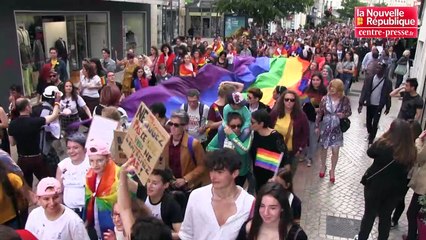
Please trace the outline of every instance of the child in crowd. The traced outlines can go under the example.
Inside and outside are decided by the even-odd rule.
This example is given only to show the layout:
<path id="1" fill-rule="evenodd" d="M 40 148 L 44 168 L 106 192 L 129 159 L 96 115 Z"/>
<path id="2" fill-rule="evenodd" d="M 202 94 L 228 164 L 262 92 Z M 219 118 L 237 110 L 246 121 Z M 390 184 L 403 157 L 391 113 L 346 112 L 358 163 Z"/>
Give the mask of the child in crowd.
<path id="1" fill-rule="evenodd" d="M 218 130 L 218 138 L 219 148 L 223 148 L 223 146 L 225 139 L 225 135 L 224 128 L 228 122 L 227 120 L 228 114 L 232 112 L 236 112 L 240 114 L 243 118 L 243 124 L 240 129 L 241 129 L 241 134 L 238 138 L 243 142 L 250 136 L 251 128 L 250 130 L 251 118 L 251 114 L 249 110 L 246 106 L 246 101 L 243 96 L 240 92 L 234 92 L 227 96 L 227 105 L 225 105 L 223 112 L 223 118 L 222 124 Z"/>

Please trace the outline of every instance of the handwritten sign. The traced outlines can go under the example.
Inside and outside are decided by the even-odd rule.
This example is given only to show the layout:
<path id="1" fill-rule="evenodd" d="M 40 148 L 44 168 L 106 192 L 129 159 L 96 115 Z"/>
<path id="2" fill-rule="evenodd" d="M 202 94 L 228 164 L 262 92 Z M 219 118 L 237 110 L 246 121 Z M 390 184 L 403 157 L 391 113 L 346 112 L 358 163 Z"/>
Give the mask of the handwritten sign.
<path id="1" fill-rule="evenodd" d="M 125 154 L 129 157 L 133 157 L 136 159 L 134 167 L 141 183 L 145 185 L 149 176 L 152 172 L 170 138 L 170 136 L 146 105 L 143 102 L 141 103 L 121 146 Z"/>
<path id="2" fill-rule="evenodd" d="M 101 139 L 109 146 L 111 146 L 113 141 L 114 135 L 114 130 L 117 129 L 119 122 L 106 118 L 102 117 L 98 115 L 94 115 L 92 121 L 88 134 L 86 146 L 91 140 L 96 139 Z"/>
<path id="3" fill-rule="evenodd" d="M 122 146 L 123 143 L 126 135 L 126 131 L 114 130 L 114 138 L 113 142 L 111 146 L 111 152 L 113 159 L 116 164 L 120 166 L 126 162 L 128 158 L 127 159 L 127 155 L 124 152 L 121 146 Z"/>

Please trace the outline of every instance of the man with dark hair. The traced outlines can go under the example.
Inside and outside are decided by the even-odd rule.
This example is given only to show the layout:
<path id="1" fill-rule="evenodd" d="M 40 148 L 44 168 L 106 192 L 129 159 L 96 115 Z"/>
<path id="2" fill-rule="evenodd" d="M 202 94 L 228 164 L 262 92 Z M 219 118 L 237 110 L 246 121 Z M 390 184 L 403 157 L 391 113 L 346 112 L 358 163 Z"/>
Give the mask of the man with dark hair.
<path id="1" fill-rule="evenodd" d="M 33 178 L 34 173 L 39 180 L 50 175 L 49 171 L 41 156 L 40 141 L 40 132 L 43 126 L 51 123 L 57 119 L 59 115 L 59 108 L 60 94 L 55 93 L 55 100 L 52 113 L 43 117 L 31 117 L 32 109 L 29 99 L 25 98 L 19 98 L 16 102 L 16 110 L 20 112 L 20 116 L 11 122 L 9 128 L 9 139 L 12 146 L 17 145 L 18 159 L 18 166 L 23 170 L 24 178 L 29 186 L 32 186 Z"/>
<path id="2" fill-rule="evenodd" d="M 361 113 L 363 106 L 366 106 L 367 110 L 366 117 L 366 122 L 368 134 L 369 134 L 368 139 L 369 144 L 372 144 L 376 136 L 378 124 L 380 119 L 383 107 L 387 106 L 384 113 L 386 115 L 389 113 L 391 105 L 391 99 L 389 95 L 392 90 L 392 83 L 385 74 L 387 66 L 386 64 L 380 62 L 378 65 L 377 74 L 370 78 L 366 78 L 364 82 L 359 100 L 358 112 Z"/>
<path id="3" fill-rule="evenodd" d="M 151 111 L 164 128 L 169 132 L 170 132 L 170 130 L 169 126 L 166 125 L 168 121 L 168 119 L 166 116 L 166 112 L 167 110 L 165 106 L 162 102 L 158 102 L 151 105 L 150 108 Z"/>
<path id="4" fill-rule="evenodd" d="M 207 120 L 209 108 L 208 106 L 200 102 L 200 92 L 196 89 L 189 89 L 187 93 L 187 103 L 181 105 L 181 109 L 188 113 L 189 119 L 188 134 L 193 137 L 200 141 L 205 148 L 205 143 L 207 139 L 207 133 L 206 135 L 207 125 Z"/>
<path id="5" fill-rule="evenodd" d="M 192 47 L 192 53 L 190 54 L 194 55 L 194 53 L 197 49 L 203 57 L 204 54 L 205 52 L 205 47 L 203 43 L 201 42 L 201 38 L 200 36 L 196 36 L 195 39 L 195 43 Z"/>
<path id="6" fill-rule="evenodd" d="M 397 88 L 390 93 L 390 97 L 402 97 L 402 102 L 400 110 L 398 116 L 398 118 L 406 120 L 410 120 L 415 119 L 413 120 L 419 121 L 422 113 L 423 105 L 424 104 L 423 100 L 419 94 L 417 94 L 416 90 L 418 86 L 418 82 L 416 78 L 410 78 L 406 80 L 406 83 L 401 85 L 401 87 Z"/>
<path id="7" fill-rule="evenodd" d="M 169 187 L 173 179 L 172 173 L 168 170 L 154 169 L 148 179 L 146 187 L 138 183 L 137 196 L 138 198 L 143 200 L 148 209 L 151 211 L 153 217 L 163 221 L 170 229 L 173 236 L 177 239 L 178 235 L 183 219 L 183 213 L 180 205 L 167 190 Z"/>
<path id="8" fill-rule="evenodd" d="M 373 48 L 372 52 L 371 57 L 372 58 L 368 63 L 365 70 L 365 79 L 368 79 L 374 77 L 377 73 L 378 65 L 380 61 L 379 60 L 379 52 L 377 48 Z"/>
<path id="9" fill-rule="evenodd" d="M 47 60 L 46 64 L 50 64 L 50 68 L 52 69 L 59 74 L 59 78 L 62 82 L 66 82 L 64 81 L 68 80 L 68 74 L 65 62 L 63 60 L 59 59 L 58 58 L 58 52 L 56 48 L 52 47 L 49 50 L 50 55 L 50 59 Z"/>
<path id="10" fill-rule="evenodd" d="M 263 96 L 263 93 L 260 88 L 254 87 L 247 89 L 247 107 L 250 111 L 251 113 L 257 110 L 264 109 L 269 113 L 271 111 L 270 107 L 259 101 L 261 100 Z"/>
<path id="11" fill-rule="evenodd" d="M 136 220 L 132 227 L 131 234 L 131 239 L 144 240 L 160 239 L 163 240 L 172 240 L 172 236 L 170 231 L 166 225 L 162 222 L 154 217 L 141 217 L 137 219 Z"/>
<path id="12" fill-rule="evenodd" d="M 207 239 L 211 240 L 234 239 L 236 238 L 241 227 L 248 218 L 254 200 L 253 196 L 248 194 L 245 190 L 235 184 L 235 179 L 238 177 L 241 164 L 240 156 L 232 149 L 224 148 L 208 153 L 206 160 L 206 167 L 208 168 L 210 177 L 212 184 L 197 189 L 192 192 L 189 199 L 179 236 L 183 240 L 190 240 Z"/>
<path id="13" fill-rule="evenodd" d="M 100 60 L 102 66 L 105 72 L 114 72 L 116 69 L 116 63 L 115 61 L 111 59 L 110 54 L 110 50 L 106 48 L 103 48 L 102 50 L 102 54 L 103 58 L 101 59 Z"/>

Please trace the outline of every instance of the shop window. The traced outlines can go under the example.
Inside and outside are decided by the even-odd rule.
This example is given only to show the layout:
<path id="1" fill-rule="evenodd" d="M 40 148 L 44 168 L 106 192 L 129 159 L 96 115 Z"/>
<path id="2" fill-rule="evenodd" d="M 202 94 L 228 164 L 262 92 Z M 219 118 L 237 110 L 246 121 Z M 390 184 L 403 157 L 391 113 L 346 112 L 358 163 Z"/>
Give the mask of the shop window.
<path id="1" fill-rule="evenodd" d="M 78 80 L 78 76 L 79 71 L 82 67 L 81 63 L 84 58 L 91 57 L 101 57 L 101 48 L 109 46 L 109 38 L 108 15 L 106 12 L 98 13 L 90 13 L 36 12 L 24 12 L 16 11 L 15 15 L 18 40 L 18 46 L 21 62 L 21 66 L 24 92 L 26 96 L 34 96 L 39 82 L 47 80 L 49 74 L 40 74 L 43 68 L 50 58 L 49 51 L 50 47 L 55 47 L 58 51 L 58 57 L 65 62 L 66 74 L 66 79 Z"/>
<path id="2" fill-rule="evenodd" d="M 146 29 L 146 12 L 123 12 L 123 42 L 124 44 L 123 49 L 123 53 L 126 53 L 128 49 L 133 49 L 136 54 L 142 54 L 146 53 L 146 33 L 145 35 Z"/>

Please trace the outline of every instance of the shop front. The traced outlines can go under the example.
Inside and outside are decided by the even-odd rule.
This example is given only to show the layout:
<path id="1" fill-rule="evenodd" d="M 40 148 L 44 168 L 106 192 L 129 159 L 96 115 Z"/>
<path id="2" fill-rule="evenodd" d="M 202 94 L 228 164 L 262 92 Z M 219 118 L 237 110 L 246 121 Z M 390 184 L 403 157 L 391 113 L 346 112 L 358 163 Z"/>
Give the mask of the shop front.
<path id="1" fill-rule="evenodd" d="M 66 64 L 67 72 L 71 79 L 78 77 L 83 58 L 102 58 L 102 48 L 107 48 L 111 50 L 111 58 L 116 59 L 122 59 L 127 49 L 132 48 L 137 53 L 146 53 L 150 43 L 149 35 L 152 27 L 146 22 L 150 16 L 150 5 L 146 4 L 121 2 L 88 0 L 84 1 L 51 0 L 39 1 L 19 1 L 14 2 L 9 4 L 3 4 L 12 8 L 3 7 L 0 11 L 0 24 L 5 34 L 10 34 L 8 38 L 2 37 L 3 46 L 8 46 L 0 52 L 0 61 L 4 62 L 0 69 L 0 75 L 3 79 L 0 83 L 1 94 L 5 96 L 10 85 L 15 84 L 22 85 L 26 96 L 33 95 L 38 82 L 39 71 L 49 58 L 49 50 L 52 46 L 57 49 L 58 55 Z M 4 105 L 7 98 L 0 100 Z"/>

